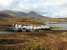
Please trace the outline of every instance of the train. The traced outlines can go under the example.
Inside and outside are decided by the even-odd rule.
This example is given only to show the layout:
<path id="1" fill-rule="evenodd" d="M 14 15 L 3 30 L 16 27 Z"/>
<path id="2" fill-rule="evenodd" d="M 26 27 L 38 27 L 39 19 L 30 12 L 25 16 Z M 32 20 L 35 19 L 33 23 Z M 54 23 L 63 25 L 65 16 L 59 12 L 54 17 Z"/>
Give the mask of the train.
<path id="1" fill-rule="evenodd" d="M 18 32 L 40 32 L 42 30 L 50 30 L 50 27 L 46 25 L 25 25 L 17 24 L 13 24 L 12 26 L 8 28 L 9 31 Z"/>

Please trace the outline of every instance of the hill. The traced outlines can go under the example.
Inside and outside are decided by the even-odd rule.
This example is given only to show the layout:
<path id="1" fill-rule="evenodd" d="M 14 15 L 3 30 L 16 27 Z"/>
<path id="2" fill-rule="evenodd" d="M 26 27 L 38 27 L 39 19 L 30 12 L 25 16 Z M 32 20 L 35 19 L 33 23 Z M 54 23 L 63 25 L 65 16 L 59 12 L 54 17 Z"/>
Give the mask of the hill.
<path id="1" fill-rule="evenodd" d="M 3 13 L 8 14 L 12 16 L 19 17 L 32 18 L 47 18 L 49 17 L 43 16 L 37 13 L 32 11 L 28 13 L 17 11 L 5 10 L 4 10 L 0 12 Z"/>

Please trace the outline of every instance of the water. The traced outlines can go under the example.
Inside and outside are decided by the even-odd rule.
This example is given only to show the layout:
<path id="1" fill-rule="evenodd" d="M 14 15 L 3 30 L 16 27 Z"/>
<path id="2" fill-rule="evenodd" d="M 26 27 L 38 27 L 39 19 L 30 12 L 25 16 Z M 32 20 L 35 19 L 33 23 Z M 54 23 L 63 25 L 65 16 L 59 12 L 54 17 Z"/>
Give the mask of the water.
<path id="1" fill-rule="evenodd" d="M 46 25 L 51 27 L 55 26 L 53 27 L 61 27 L 61 30 L 67 30 L 67 23 L 54 23 L 56 24 L 52 23 L 50 23 Z"/>

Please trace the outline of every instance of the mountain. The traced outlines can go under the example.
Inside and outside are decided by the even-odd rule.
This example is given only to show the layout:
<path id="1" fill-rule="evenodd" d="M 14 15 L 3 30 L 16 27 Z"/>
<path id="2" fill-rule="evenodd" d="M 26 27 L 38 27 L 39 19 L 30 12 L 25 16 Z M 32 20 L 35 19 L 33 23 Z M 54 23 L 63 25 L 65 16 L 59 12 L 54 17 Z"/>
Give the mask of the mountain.
<path id="1" fill-rule="evenodd" d="M 11 18 L 14 17 L 10 15 L 3 12 L 0 12 L 0 18 Z"/>
<path id="2" fill-rule="evenodd" d="M 42 16 L 34 12 L 25 13 L 23 12 L 16 12 L 16 15 L 19 16 L 31 17 L 42 17 Z"/>
<path id="3" fill-rule="evenodd" d="M 0 12 L 0 18 L 1 16 L 6 17 L 12 17 L 10 16 L 14 17 L 12 16 L 17 17 L 25 17 L 38 18 L 47 18 L 49 17 L 42 16 L 37 13 L 32 11 L 28 13 L 16 11 L 6 10 L 4 10 Z M 1 14 L 2 12 L 2 16 Z"/>

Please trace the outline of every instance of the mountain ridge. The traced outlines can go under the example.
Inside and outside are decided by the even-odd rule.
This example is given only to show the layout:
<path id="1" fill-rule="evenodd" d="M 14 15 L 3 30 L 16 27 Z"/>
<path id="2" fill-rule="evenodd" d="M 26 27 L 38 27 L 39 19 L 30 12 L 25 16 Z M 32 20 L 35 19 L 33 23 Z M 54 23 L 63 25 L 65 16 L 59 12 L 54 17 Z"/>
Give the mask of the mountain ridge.
<path id="1" fill-rule="evenodd" d="M 41 15 L 37 13 L 32 11 L 28 13 L 17 11 L 4 10 L 2 11 L 0 11 L 0 13 L 12 16 L 17 17 L 26 17 L 39 18 L 48 18 L 50 17 L 42 16 Z"/>

